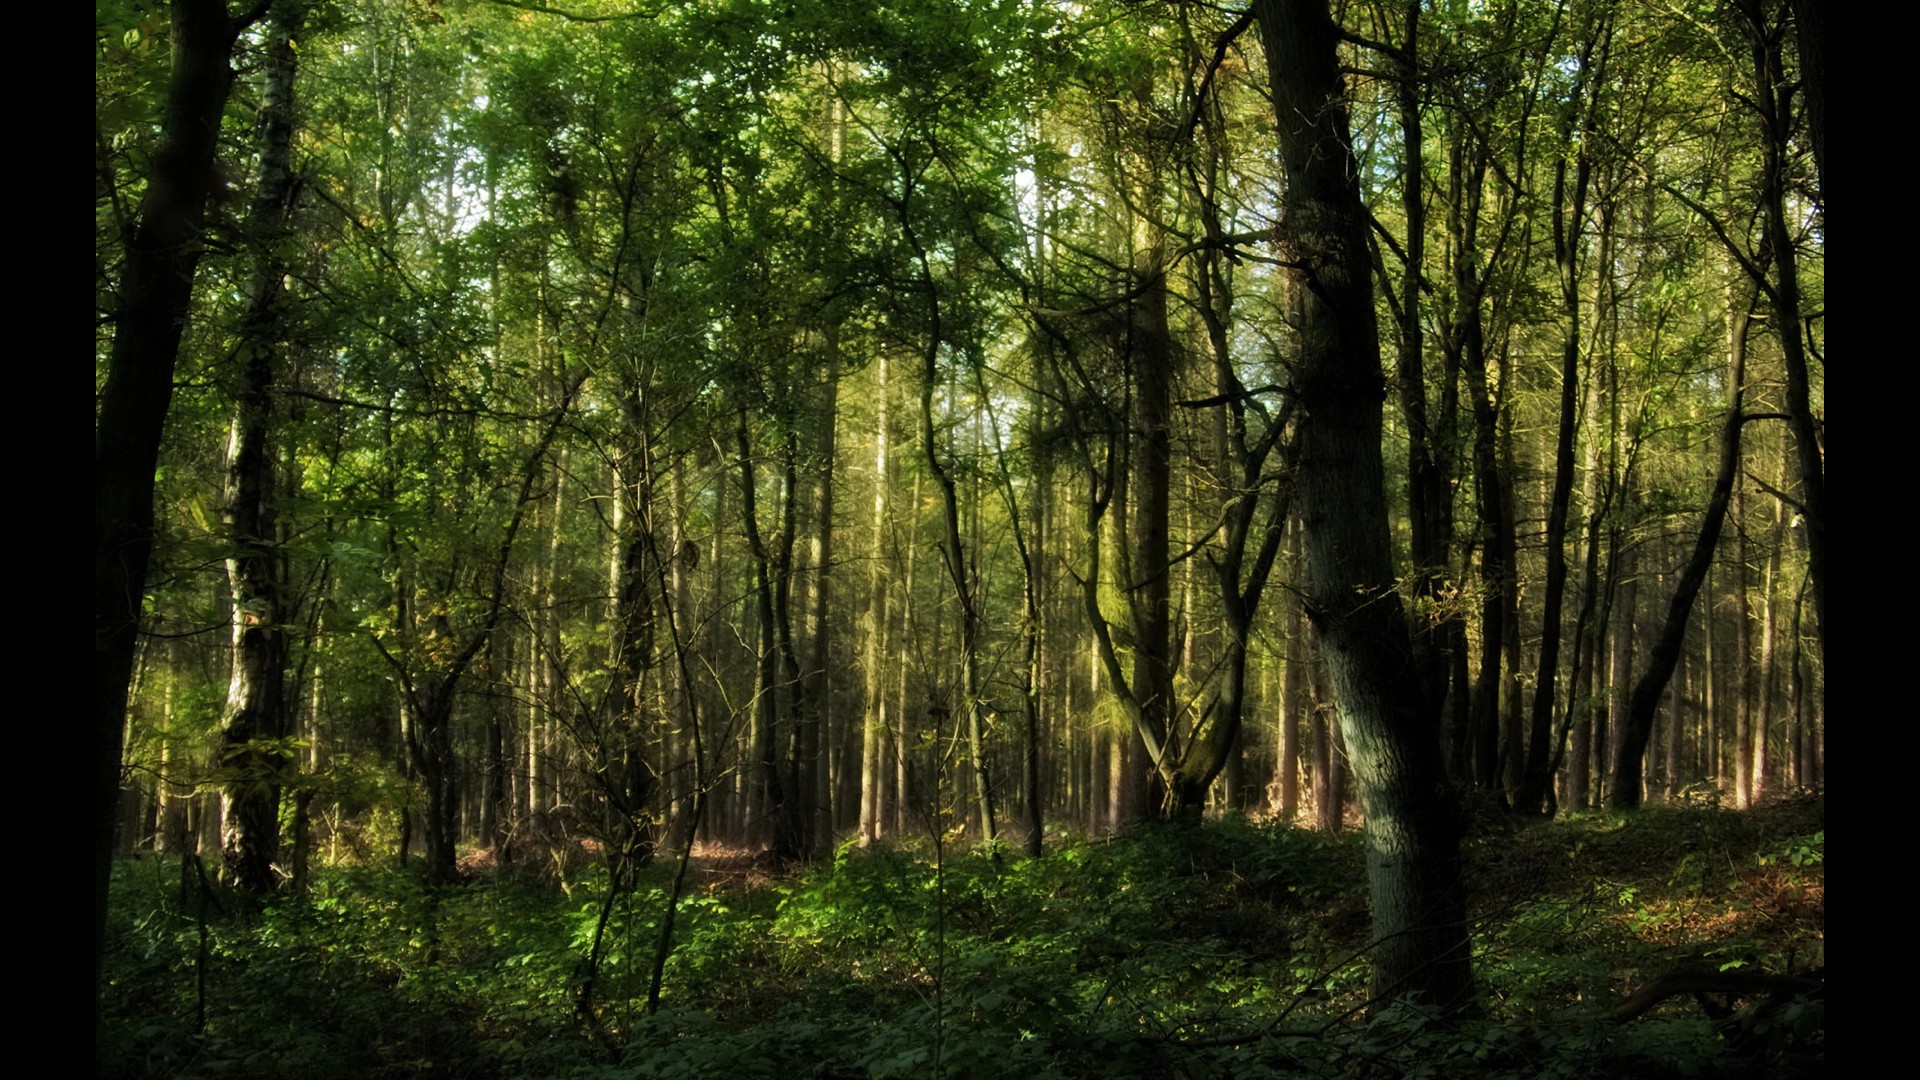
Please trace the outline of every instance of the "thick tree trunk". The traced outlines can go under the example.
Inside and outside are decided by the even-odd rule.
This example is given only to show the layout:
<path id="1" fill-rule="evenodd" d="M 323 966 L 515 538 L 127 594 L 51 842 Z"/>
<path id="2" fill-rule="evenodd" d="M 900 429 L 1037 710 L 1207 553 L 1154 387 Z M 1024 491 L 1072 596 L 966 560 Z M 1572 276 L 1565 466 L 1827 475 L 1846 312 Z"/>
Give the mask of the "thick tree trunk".
<path id="1" fill-rule="evenodd" d="M 1420 682 L 1395 581 L 1381 449 L 1383 385 L 1367 248 L 1368 220 L 1359 195 L 1336 52 L 1338 33 L 1321 0 L 1258 0 L 1255 6 L 1267 52 L 1285 181 L 1284 216 L 1277 232 L 1287 272 L 1289 315 L 1301 338 L 1298 363 L 1300 511 L 1306 528 L 1308 612 L 1320 630 L 1323 652 L 1366 817 L 1374 941 L 1372 988 L 1375 1000 L 1417 999 L 1428 1007 L 1450 1011 L 1469 1006 L 1473 988 L 1459 852 L 1462 821 L 1444 786 L 1437 716 Z"/>
<path id="2" fill-rule="evenodd" d="M 128 228 L 113 339 L 106 377 L 96 399 L 95 500 L 95 710 L 94 735 L 95 980 L 97 989 L 104 959 L 106 919 L 125 722 L 153 535 L 154 477 L 195 270 L 200 259 L 204 213 L 215 182 L 214 162 L 222 116 L 232 84 L 231 53 L 239 29 L 221 0 L 177 0 L 171 6 L 171 67 L 159 144 L 136 221 Z"/>

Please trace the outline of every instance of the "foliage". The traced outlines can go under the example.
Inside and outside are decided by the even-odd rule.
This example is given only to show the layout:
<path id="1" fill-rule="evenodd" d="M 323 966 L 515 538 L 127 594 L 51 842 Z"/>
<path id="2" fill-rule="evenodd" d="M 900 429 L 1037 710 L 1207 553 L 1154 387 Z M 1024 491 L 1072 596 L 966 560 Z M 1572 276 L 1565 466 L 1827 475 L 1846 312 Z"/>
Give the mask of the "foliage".
<path id="1" fill-rule="evenodd" d="M 1682 1000 L 1626 1027 L 1602 1020 L 1605 1004 L 1676 963 L 1768 973 L 1823 965 L 1824 822 L 1807 802 L 1749 816 L 1722 809 L 1820 781 L 1821 661 L 1797 586 L 1807 530 L 1780 427 L 1751 425 L 1747 494 L 1666 716 L 1665 809 L 1630 818 L 1583 815 L 1611 769 L 1595 721 L 1665 598 L 1728 392 L 1722 365 L 1740 259 L 1766 251 L 1752 233 L 1763 135 L 1784 151 L 1808 314 L 1756 321 L 1751 409 L 1783 411 L 1782 332 L 1824 342 L 1823 227 L 1793 123 L 1761 133 L 1729 5 L 1479 4 L 1344 7 L 1351 100 L 1382 306 L 1401 305 L 1403 414 L 1387 418 L 1395 534 L 1439 526 L 1434 548 L 1395 570 L 1463 677 L 1473 653 L 1521 688 L 1538 643 L 1544 485 L 1556 432 L 1582 450 L 1570 528 L 1585 535 L 1563 654 L 1569 820 L 1548 830 L 1481 821 L 1472 852 L 1483 1018 L 1445 1026 L 1409 1008 L 1362 1020 L 1367 960 L 1361 843 L 1225 817 L 1202 826 L 1066 837 L 1039 862 L 916 841 L 915 821 L 959 825 L 958 717 L 980 715 L 977 789 L 1101 831 L 1132 820 L 1153 799 L 1113 677 L 1180 656 L 1159 696 L 1169 743 L 1194 751 L 1225 731 L 1210 807 L 1276 805 L 1328 711 L 1303 644 L 1286 443 L 1299 346 L 1272 237 L 1281 194 L 1259 36 L 1207 4 L 934 0 L 492 3 L 340 0 L 316 6 L 298 43 L 297 204 L 286 227 L 271 416 L 277 535 L 263 538 L 283 576 L 288 773 L 277 778 L 289 878 L 323 862 L 308 891 L 241 905 L 182 862 L 147 857 L 118 869 L 104 1066 L 127 1075 L 1444 1075 L 1579 1075 L 1729 1067 L 1729 1044 Z M 219 743 L 235 628 L 258 612 L 230 594 L 226 451 L 251 322 L 262 36 L 246 32 L 232 57 L 237 75 L 155 482 L 156 538 L 133 680 L 117 822 L 125 850 L 217 847 Z M 135 212 L 154 172 L 171 41 L 165 4 L 96 3 L 96 392 L 106 377 Z M 806 856 L 857 822 L 869 841 L 801 874 L 743 881 L 705 855 L 681 897 L 667 856 L 631 877 L 616 852 L 679 836 L 760 847 L 779 786 L 820 796 Z M 1822 1015 L 1813 1001 L 1740 1021 L 1778 1063 L 1808 1046 Z M 1562 281 L 1551 242 L 1574 163 L 1593 185 Z M 678 897 L 659 1010 L 646 1005 L 669 896 Z M 1578 417 L 1555 423 L 1567 342 L 1581 379 Z M 1167 552 L 1139 547 L 1128 521 L 1157 500 Z M 425 832 L 441 875 L 470 882 L 427 888 L 407 872 Z M 1096 618 L 1111 621 L 1117 670 L 1088 666 Z M 1142 372 L 1166 374 L 1170 420 L 1145 414 Z M 1724 664 L 1729 624 L 1763 632 L 1746 664 Z M 1618 38 L 1604 64 L 1582 51 L 1602 15 Z M 1506 596 L 1508 639 L 1471 619 Z"/>
<path id="2" fill-rule="evenodd" d="M 1044 860 L 937 859 L 923 846 L 842 847 L 832 862 L 785 879 L 743 879 L 722 860 L 706 860 L 682 909 L 661 1010 L 644 1014 L 644 978 L 611 978 L 595 1031 L 581 1027 L 572 998 L 606 880 L 598 872 L 563 882 L 505 875 L 437 889 L 390 869 L 336 868 L 320 874 L 310 895 L 276 897 L 241 926 L 219 893 L 202 910 L 190 867 L 153 857 L 120 866 L 103 1062 L 119 1075 L 309 1077 L 418 1074 L 600 1078 L 851 1076 L 1322 1076 L 1326 1077 L 1720 1075 L 1756 1062 L 1804 1066 L 1822 1024 L 1819 1003 L 1802 1001 L 1742 1021 L 1753 1035 L 1740 1053 L 1683 997 L 1627 1024 L 1604 1017 L 1624 992 L 1686 957 L 1734 958 L 1772 972 L 1816 966 L 1823 933 L 1819 810 L 1794 803 L 1754 815 L 1704 810 L 1594 817 L 1487 838 L 1471 859 L 1485 1008 L 1478 1018 L 1447 1025 L 1400 1006 L 1363 1020 L 1365 919 L 1359 842 L 1228 818 L 1196 826 L 1157 826 L 1098 841 L 1072 839 Z M 643 872 L 603 968 L 630 972 L 651 953 L 671 864 Z M 206 989 L 204 1030 L 194 1027 L 203 924 Z"/>

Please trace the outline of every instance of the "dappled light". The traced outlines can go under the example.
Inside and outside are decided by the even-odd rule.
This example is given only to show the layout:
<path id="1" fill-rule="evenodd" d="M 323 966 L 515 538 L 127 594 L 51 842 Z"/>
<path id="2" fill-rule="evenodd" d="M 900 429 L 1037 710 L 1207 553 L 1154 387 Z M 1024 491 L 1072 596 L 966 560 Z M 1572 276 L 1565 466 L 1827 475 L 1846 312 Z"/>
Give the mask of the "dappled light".
<path id="1" fill-rule="evenodd" d="M 1805 0 L 1194 3 L 1190 0 L 98 0 L 96 7 L 96 706 L 91 740 L 97 1072 L 116 1076 L 689 1078 L 1818 1076 L 1824 1071 L 1824 23 Z"/>

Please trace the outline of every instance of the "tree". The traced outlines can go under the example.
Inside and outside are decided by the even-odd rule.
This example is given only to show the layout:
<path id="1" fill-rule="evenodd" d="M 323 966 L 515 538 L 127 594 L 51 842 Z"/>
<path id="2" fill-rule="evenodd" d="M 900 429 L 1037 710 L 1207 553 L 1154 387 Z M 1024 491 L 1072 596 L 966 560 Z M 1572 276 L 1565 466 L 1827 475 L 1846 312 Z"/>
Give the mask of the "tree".
<path id="1" fill-rule="evenodd" d="M 223 0 L 176 0 L 170 11 L 172 65 L 166 93 L 161 136 L 136 216 L 121 223 L 124 251 L 113 315 L 114 332 L 104 381 L 96 395 L 95 503 L 95 717 L 94 721 L 95 941 L 96 986 L 104 953 L 106 908 L 120 786 L 123 734 L 153 537 L 154 474 L 173 386 L 173 375 L 202 246 L 205 209 L 216 182 L 214 163 L 223 115 L 234 77 L 230 61 L 237 35 L 265 12 L 264 2 L 239 19 L 232 16 Z"/>
<path id="2" fill-rule="evenodd" d="M 1546 525 L 1546 576 L 1538 673 L 1529 718 L 1526 762 L 1514 802 L 1517 809 L 1533 812 L 1548 796 L 1553 771 L 1552 734 L 1567 574 L 1565 548 L 1574 475 L 1574 447 L 1578 426 L 1579 376 L 1582 353 L 1582 281 L 1580 259 L 1592 162 L 1591 153 L 1573 151 L 1577 156 L 1571 164 L 1564 153 L 1555 162 L 1552 205 L 1553 248 L 1565 318 L 1553 480 Z M 1592 25 L 1581 27 L 1579 51 L 1569 100 L 1560 119 L 1560 141 L 1572 151 L 1577 131 L 1580 145 L 1589 142 L 1598 95 L 1611 45 L 1613 23 L 1610 16 L 1587 13 Z"/>
<path id="3" fill-rule="evenodd" d="M 1306 528 L 1308 614 L 1317 630 L 1365 811 L 1374 943 L 1372 985 L 1376 1002 L 1412 998 L 1444 1011 L 1467 1007 L 1471 994 L 1470 954 L 1459 860 L 1461 817 L 1446 793 L 1439 754 L 1437 717 L 1418 678 L 1388 540 L 1386 488 L 1381 449 L 1383 396 L 1365 208 L 1361 203 L 1336 50 L 1339 32 L 1321 0 L 1258 0 L 1255 7 L 1265 45 L 1286 185 L 1278 244 L 1287 272 L 1289 314 L 1299 335 L 1296 386 L 1299 414 L 1299 512 Z"/>
<path id="4" fill-rule="evenodd" d="M 1680 657 L 1692 609 L 1710 570 L 1739 470 L 1743 426 L 1748 338 L 1752 322 L 1751 309 L 1757 287 L 1751 287 L 1735 298 L 1728 314 L 1728 401 L 1719 439 L 1719 455 L 1712 489 L 1691 551 L 1675 585 L 1661 629 L 1654 642 L 1645 671 L 1634 684 L 1621 728 L 1609 802 L 1616 809 L 1636 809 L 1642 802 L 1643 765 L 1657 710 Z"/>
<path id="5" fill-rule="evenodd" d="M 299 183 L 291 162 L 297 58 L 294 43 L 305 17 L 305 0 L 284 0 L 269 17 L 260 111 L 261 145 L 259 175 L 248 221 L 255 253 L 236 353 L 244 364 L 229 443 L 225 514 L 231 548 L 226 561 L 232 596 L 232 672 L 222 734 L 222 764 L 228 775 L 222 813 L 224 877 L 247 893 L 262 894 L 276 887 L 273 865 L 278 846 L 280 793 L 288 756 L 279 741 L 289 735 L 285 679 L 288 660 L 287 623 L 292 615 L 278 520 L 274 393 L 286 331 L 281 290 L 289 268 L 285 253 Z"/>
<path id="6" fill-rule="evenodd" d="M 121 585 L 164 631 L 240 622 L 241 687 L 228 709 L 230 634 L 148 641 L 122 696 L 121 851 L 163 830 L 170 851 L 216 841 L 198 795 L 231 781 L 237 860 L 259 889 L 271 884 L 272 788 L 296 754 L 318 836 L 399 842 L 444 879 L 467 848 L 536 855 L 562 835 L 597 842 L 613 893 L 658 841 L 769 844 L 803 858 L 852 828 L 871 838 L 1017 807 L 1030 843 L 1053 821 L 1296 810 L 1307 744 L 1323 825 L 1339 829 L 1347 763 L 1381 854 L 1382 926 L 1445 925 L 1452 795 L 1429 768 L 1537 809 L 1603 792 L 1639 677 L 1707 496 L 1725 387 L 1720 288 L 1695 249 L 1714 230 L 1760 293 L 1748 411 L 1789 421 L 1747 432 L 1744 553 L 1731 529 L 1710 556 L 1753 563 L 1701 582 L 1714 608 L 1686 623 L 1642 753 L 1647 792 L 1720 779 L 1731 746 L 1773 780 L 1818 775 L 1819 641 L 1823 543 L 1806 552 L 1804 449 L 1821 438 L 1821 221 L 1801 81 L 1815 65 L 1788 0 L 1733 0 L 1681 21 L 1634 4 L 1390 3 L 1327 13 L 1297 1 L 1229 15 L 1182 3 L 939 3 L 671 5 L 658 11 L 579 3 L 331 5 L 295 69 L 272 66 L 264 32 L 247 86 L 288 78 L 301 98 L 297 228 L 240 109 L 225 108 L 233 174 L 263 177 L 225 200 L 178 338 L 144 585 Z M 103 315 L 133 311 L 130 201 L 148 185 L 158 58 L 103 27 L 100 214 Z M 115 342 L 103 317 L 98 445 L 106 494 Z M 1747 737 L 1729 707 L 1730 651 L 1753 664 Z M 1340 49 L 1349 86 L 1298 58 L 1306 23 L 1312 52 Z M 1802 353 L 1804 404 L 1789 401 L 1789 322 Z M 1284 118 L 1266 93 L 1275 71 L 1293 86 Z M 1746 646 L 1726 619 L 1756 612 Z M 1413 950 L 1459 945 L 1443 928 Z"/>

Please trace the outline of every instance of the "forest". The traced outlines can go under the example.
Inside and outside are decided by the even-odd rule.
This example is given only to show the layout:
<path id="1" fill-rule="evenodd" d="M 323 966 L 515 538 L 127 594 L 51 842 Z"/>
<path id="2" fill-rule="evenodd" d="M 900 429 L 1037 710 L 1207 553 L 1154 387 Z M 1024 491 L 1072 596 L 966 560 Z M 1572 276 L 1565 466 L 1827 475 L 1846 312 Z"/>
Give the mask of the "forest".
<path id="1" fill-rule="evenodd" d="M 94 1056 L 102 1077 L 1527 1077 L 1824 1076 L 1824 23 L 1814 0 L 96 0 L 96 717 L 93 732 Z"/>

